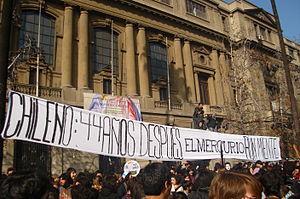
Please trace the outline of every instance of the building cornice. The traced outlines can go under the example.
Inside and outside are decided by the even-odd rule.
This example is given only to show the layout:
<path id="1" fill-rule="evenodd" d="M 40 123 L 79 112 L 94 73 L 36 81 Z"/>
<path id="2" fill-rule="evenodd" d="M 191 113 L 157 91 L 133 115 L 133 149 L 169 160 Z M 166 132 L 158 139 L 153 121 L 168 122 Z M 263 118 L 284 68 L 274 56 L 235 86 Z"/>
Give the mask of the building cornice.
<path id="1" fill-rule="evenodd" d="M 146 27 L 150 25 L 145 21 L 138 18 L 131 18 L 125 14 L 121 12 L 117 12 L 117 10 L 120 5 L 124 5 L 128 6 L 128 11 L 130 7 L 137 8 L 141 11 L 149 13 L 161 18 L 170 22 L 177 23 L 179 27 L 183 25 L 188 29 L 200 31 L 202 35 L 207 35 L 211 37 L 215 37 L 215 41 L 223 41 L 227 39 L 226 35 L 220 32 L 218 32 L 202 25 L 195 23 L 173 15 L 142 4 L 133 1 L 123 0 L 113 0 L 109 1 L 110 6 L 106 8 L 107 7 L 101 7 L 101 9 L 93 4 L 93 2 L 98 3 L 103 3 L 103 1 L 95 0 L 91 0 L 87 1 L 83 0 L 78 0 L 74 1 L 70 0 L 60 0 L 63 2 L 72 6 L 78 6 L 84 9 L 89 10 L 95 12 L 100 12 L 107 15 L 126 21 L 130 20 L 132 23 L 139 24 L 148 24 L 144 26 Z M 182 32 L 177 32 L 169 27 L 165 26 L 157 25 L 157 29 L 169 34 L 182 34 Z M 214 42 L 204 42 L 205 45 L 209 45 L 219 49 L 223 49 L 222 45 L 218 45 Z M 116 6 L 116 10 L 112 10 L 114 3 Z M 197 40 L 192 38 L 191 38 L 191 40 Z M 137 13 L 132 13 L 135 14 Z M 198 33 L 193 33 L 196 34 Z"/>
<path id="2" fill-rule="evenodd" d="M 208 28 L 210 27 L 205 27 L 187 20 L 181 18 L 158 10 L 146 5 L 143 5 L 133 1 L 123 0 L 115 0 L 127 5 L 132 6 L 136 8 L 138 8 L 155 15 L 157 15 L 166 19 L 177 22 L 177 23 L 182 24 L 189 26 L 193 26 L 192 27 L 217 37 L 223 38 L 228 37 L 224 34 L 219 32 L 217 32 L 211 29 Z M 217 3 L 216 5 L 218 5 Z"/>

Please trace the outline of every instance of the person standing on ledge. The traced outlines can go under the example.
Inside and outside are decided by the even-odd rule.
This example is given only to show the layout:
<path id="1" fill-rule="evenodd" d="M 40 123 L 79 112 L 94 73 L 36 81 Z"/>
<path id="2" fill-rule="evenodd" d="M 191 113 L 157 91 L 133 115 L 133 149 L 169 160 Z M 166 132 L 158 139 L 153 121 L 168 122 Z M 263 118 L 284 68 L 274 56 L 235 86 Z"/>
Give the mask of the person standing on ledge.
<path id="1" fill-rule="evenodd" d="M 199 104 L 195 107 L 193 117 L 193 124 L 195 129 L 203 129 L 204 121 L 204 115 L 203 104 L 201 103 L 197 103 Z"/>

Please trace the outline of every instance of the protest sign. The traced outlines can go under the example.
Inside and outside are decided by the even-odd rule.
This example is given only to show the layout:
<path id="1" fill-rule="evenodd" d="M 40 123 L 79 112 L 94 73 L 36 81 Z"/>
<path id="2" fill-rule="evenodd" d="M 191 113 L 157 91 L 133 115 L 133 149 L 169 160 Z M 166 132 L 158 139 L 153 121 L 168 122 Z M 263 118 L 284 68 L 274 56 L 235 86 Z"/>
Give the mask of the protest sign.
<path id="1" fill-rule="evenodd" d="M 84 109 L 85 109 L 105 114 L 124 118 L 141 121 L 142 120 L 140 108 L 140 104 L 138 99 L 129 97 L 119 96 L 102 95 L 91 93 L 84 93 Z"/>
<path id="2" fill-rule="evenodd" d="M 150 160 L 174 161 L 185 160 L 210 159 L 219 158 L 222 150 L 224 158 L 233 158 L 245 160 L 250 160 L 275 161 L 281 159 L 280 152 L 279 137 L 225 134 L 196 129 L 190 129 L 138 121 L 107 115 L 70 106 L 27 95 L 12 91 L 9 94 L 9 103 L 6 118 L 5 126 L 1 135 L 3 139 L 14 139 L 21 140 L 54 146 L 79 150 L 109 156 Z"/>
<path id="3" fill-rule="evenodd" d="M 137 161 L 133 160 L 130 160 L 126 162 L 124 166 L 124 172 L 122 176 L 124 179 L 130 172 L 131 174 L 132 177 L 136 177 L 139 173 L 141 168 L 140 167 L 139 163 Z"/>

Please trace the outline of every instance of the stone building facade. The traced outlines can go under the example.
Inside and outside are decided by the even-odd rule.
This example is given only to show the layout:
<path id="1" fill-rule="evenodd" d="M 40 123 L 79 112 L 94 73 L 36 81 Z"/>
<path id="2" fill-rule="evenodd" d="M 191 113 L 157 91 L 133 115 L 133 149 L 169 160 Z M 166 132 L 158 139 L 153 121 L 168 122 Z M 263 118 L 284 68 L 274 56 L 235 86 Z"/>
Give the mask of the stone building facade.
<path id="1" fill-rule="evenodd" d="M 88 92 L 126 96 L 134 96 L 140 100 L 143 121 L 191 128 L 193 109 L 200 102 L 204 104 L 205 114 L 216 114 L 220 125 L 220 131 L 232 133 L 266 135 L 282 135 L 283 131 L 290 131 L 290 112 L 282 66 L 279 54 L 279 42 L 273 15 L 244 0 L 237 0 L 227 4 L 221 0 L 96 0 L 45 0 L 42 4 L 40 48 L 41 56 L 39 75 L 39 96 L 48 99 L 78 107 L 83 107 L 83 93 Z M 9 88 L 35 96 L 36 73 L 37 35 L 40 3 L 35 0 L 19 0 L 14 2 L 11 41 L 11 63 L 21 52 L 21 54 L 10 70 Z M 4 169 L 8 166 L 27 161 L 26 165 L 35 166 L 37 157 L 54 173 L 59 173 L 70 166 L 80 169 L 95 170 L 99 164 L 99 156 L 65 149 L 31 146 L 33 144 L 7 141 L 5 145 Z M 300 45 L 286 39 L 285 41 L 291 62 L 295 90 L 299 108 L 300 96 L 300 49 Z M 170 92 L 171 107 L 168 107 L 168 92 Z M 28 158 L 25 153 L 37 154 Z M 170 78 L 170 84 L 168 84 L 168 70 Z"/>

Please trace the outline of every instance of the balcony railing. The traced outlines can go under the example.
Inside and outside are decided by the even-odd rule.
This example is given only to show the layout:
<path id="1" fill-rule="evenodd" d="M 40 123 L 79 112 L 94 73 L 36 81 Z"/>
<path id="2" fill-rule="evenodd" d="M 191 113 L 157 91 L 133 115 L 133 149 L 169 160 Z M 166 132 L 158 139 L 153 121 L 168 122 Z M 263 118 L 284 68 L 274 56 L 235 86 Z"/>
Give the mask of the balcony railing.
<path id="1" fill-rule="evenodd" d="M 155 108 L 168 108 L 168 102 L 166 101 L 156 101 L 154 102 Z M 171 109 L 178 110 L 182 110 L 182 104 L 180 103 L 171 103 Z"/>
<path id="2" fill-rule="evenodd" d="M 205 114 L 214 114 L 222 116 L 226 115 L 224 107 L 220 106 L 206 105 L 203 106 Z"/>
<path id="3" fill-rule="evenodd" d="M 39 97 L 50 99 L 61 99 L 62 95 L 62 90 L 61 88 L 47 87 L 43 86 L 39 86 Z M 9 86 L 10 89 L 15 91 L 34 96 L 36 95 L 36 87 L 35 85 L 25 84 L 20 84 L 16 83 L 14 84 Z"/>

